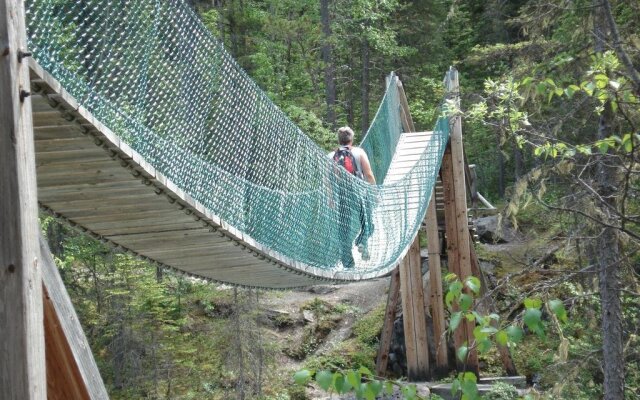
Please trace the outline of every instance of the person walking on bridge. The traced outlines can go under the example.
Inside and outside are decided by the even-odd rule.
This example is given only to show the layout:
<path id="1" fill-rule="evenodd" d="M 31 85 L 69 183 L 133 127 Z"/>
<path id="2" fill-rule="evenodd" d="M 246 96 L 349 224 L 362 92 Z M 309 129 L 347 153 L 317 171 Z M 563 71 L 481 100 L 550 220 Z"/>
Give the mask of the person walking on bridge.
<path id="1" fill-rule="evenodd" d="M 337 186 L 337 193 L 338 209 L 341 239 L 341 258 L 344 268 L 351 268 L 355 265 L 352 252 L 353 238 L 351 231 L 351 222 L 352 206 L 358 207 L 360 227 L 355 243 L 362 255 L 363 260 L 369 260 L 368 240 L 373 231 L 373 224 L 371 216 L 371 208 L 367 199 L 358 198 L 358 192 L 354 190 L 354 186 L 346 180 Z M 353 146 L 354 132 L 349 126 L 338 128 L 338 137 L 339 147 L 327 155 L 339 165 L 346 169 L 348 173 L 356 176 L 372 185 L 376 183 L 367 154 L 362 148 Z"/>

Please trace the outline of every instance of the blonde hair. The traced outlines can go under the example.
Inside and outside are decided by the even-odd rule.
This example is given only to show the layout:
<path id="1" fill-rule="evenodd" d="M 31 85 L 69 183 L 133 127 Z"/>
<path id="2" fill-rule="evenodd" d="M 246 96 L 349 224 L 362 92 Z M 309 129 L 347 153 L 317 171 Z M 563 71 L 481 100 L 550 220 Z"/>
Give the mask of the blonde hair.
<path id="1" fill-rule="evenodd" d="M 352 142 L 354 137 L 354 133 L 352 129 L 347 126 L 345 126 L 338 129 L 338 140 L 340 145 L 346 145 Z"/>

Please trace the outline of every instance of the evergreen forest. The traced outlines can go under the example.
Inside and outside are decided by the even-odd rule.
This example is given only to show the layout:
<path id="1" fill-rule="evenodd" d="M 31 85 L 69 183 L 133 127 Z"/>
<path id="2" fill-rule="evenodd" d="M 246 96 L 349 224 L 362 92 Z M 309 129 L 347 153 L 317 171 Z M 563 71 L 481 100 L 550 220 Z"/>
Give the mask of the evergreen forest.
<path id="1" fill-rule="evenodd" d="M 417 130 L 430 130 L 441 112 L 444 73 L 453 65 L 460 73 L 461 108 L 453 111 L 462 115 L 465 155 L 478 176 L 478 191 L 499 209 L 495 238 L 475 244 L 502 322 L 520 327 L 523 338 L 510 348 L 519 373 L 527 378 L 529 399 L 640 399 L 640 33 L 640 1 L 631 0 L 185 0 L 257 84 L 307 134 L 327 152 L 336 148 L 336 128 L 351 125 L 358 140 L 364 136 L 385 90 L 385 78 L 392 70 L 401 78 Z M 296 385 L 293 376 L 298 370 L 374 371 L 388 285 L 377 286 L 375 306 L 331 301 L 313 291 L 299 309 L 284 312 L 278 305 L 302 291 L 269 291 L 218 285 L 164 270 L 98 242 L 45 214 L 40 222 L 77 311 L 112 399 L 258 399 L 271 400 L 329 398 L 316 384 Z M 496 349 L 481 354 L 481 373 L 490 376 L 503 374 Z M 485 394 L 486 399 L 515 399 L 522 395 L 505 389 Z M 350 328 L 332 343 L 328 338 L 345 323 Z M 441 379 L 451 383 L 454 373 Z"/>

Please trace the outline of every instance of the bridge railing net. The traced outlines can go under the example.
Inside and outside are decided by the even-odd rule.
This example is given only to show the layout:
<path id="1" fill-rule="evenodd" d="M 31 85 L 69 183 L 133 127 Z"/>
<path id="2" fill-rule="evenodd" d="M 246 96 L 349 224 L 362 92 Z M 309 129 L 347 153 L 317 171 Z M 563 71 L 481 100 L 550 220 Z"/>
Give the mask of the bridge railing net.
<path id="1" fill-rule="evenodd" d="M 27 0 L 27 21 L 30 50 L 35 58 L 76 100 L 170 180 L 216 215 L 258 242 L 287 257 L 314 267 L 332 270 L 350 262 L 344 256 L 361 232 L 363 218 L 368 222 L 365 236 L 369 236 L 370 261 L 357 259 L 355 272 L 386 271 L 393 267 L 418 230 L 437 175 L 448 132 L 447 119 L 439 120 L 429 145 L 414 168 L 402 180 L 390 185 L 369 185 L 338 168 L 319 147 L 294 124 L 243 71 L 187 5 L 182 0 Z M 391 82 L 362 146 L 369 154 L 378 183 L 382 183 L 402 131 L 395 77 Z"/>

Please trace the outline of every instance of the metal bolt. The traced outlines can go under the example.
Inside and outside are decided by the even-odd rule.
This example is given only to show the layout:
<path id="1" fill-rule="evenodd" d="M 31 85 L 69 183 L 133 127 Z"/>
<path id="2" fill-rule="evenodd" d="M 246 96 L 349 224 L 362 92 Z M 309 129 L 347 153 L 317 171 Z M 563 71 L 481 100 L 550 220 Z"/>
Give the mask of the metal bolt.
<path id="1" fill-rule="evenodd" d="M 23 90 L 21 90 L 20 93 L 20 101 L 23 102 L 27 97 L 31 96 L 31 93 L 27 91 Z"/>
<path id="2" fill-rule="evenodd" d="M 22 62 L 23 59 L 27 57 L 31 57 L 32 55 L 32 53 L 30 52 L 19 51 L 18 54 L 18 61 L 21 62 Z"/>

